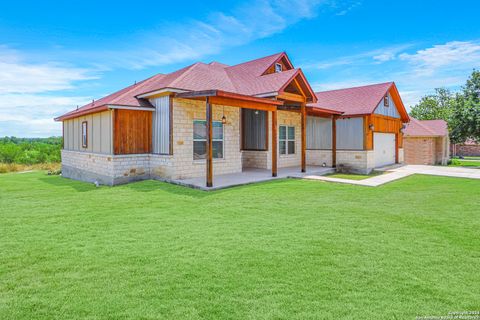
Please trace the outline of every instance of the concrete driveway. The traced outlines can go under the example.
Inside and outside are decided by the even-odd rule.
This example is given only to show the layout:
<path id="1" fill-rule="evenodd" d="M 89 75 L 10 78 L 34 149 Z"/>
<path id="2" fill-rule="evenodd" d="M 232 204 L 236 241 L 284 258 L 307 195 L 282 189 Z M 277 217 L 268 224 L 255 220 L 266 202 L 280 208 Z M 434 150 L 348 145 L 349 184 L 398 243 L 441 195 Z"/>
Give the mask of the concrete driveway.
<path id="1" fill-rule="evenodd" d="M 459 167 L 435 166 L 423 165 L 407 165 L 396 168 L 389 169 L 386 171 L 394 172 L 398 172 L 414 174 L 421 174 L 443 176 L 454 177 L 467 178 L 480 179 L 480 169 L 467 168 Z"/>

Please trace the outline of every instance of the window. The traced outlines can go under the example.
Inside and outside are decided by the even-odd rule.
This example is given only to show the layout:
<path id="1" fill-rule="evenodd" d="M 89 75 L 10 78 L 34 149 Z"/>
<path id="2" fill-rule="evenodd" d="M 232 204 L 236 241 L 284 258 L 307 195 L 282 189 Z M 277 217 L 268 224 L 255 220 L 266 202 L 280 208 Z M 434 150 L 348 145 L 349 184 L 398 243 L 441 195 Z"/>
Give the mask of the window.
<path id="1" fill-rule="evenodd" d="M 277 73 L 282 72 L 282 64 L 278 63 L 275 63 L 275 72 Z"/>
<path id="2" fill-rule="evenodd" d="M 387 94 L 385 97 L 384 95 L 384 106 L 387 107 L 389 106 L 389 98 Z"/>
<path id="3" fill-rule="evenodd" d="M 82 122 L 82 146 L 83 148 L 87 148 L 88 146 L 88 140 L 87 125 L 87 121 L 83 121 L 85 122 Z"/>
<path id="4" fill-rule="evenodd" d="M 193 156 L 194 160 L 200 160 L 206 158 L 206 120 L 193 120 Z M 221 121 L 212 121 L 212 131 L 213 135 L 212 140 L 213 158 L 224 158 L 223 149 L 223 125 Z"/>
<path id="5" fill-rule="evenodd" d="M 280 126 L 279 129 L 279 145 L 280 155 L 295 154 L 295 127 L 291 126 Z"/>

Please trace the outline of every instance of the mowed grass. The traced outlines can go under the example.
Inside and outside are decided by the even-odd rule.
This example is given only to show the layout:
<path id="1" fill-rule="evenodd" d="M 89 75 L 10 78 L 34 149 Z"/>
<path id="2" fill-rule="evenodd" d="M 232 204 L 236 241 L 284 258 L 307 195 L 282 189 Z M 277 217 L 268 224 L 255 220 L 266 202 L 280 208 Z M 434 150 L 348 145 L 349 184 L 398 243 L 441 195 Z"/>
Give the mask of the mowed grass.
<path id="1" fill-rule="evenodd" d="M 362 174 L 342 173 L 334 173 L 326 175 L 327 176 L 333 178 L 345 179 L 352 180 L 364 180 L 376 176 L 384 174 L 388 174 L 388 173 L 377 171 L 375 171 L 370 174 Z"/>
<path id="2" fill-rule="evenodd" d="M 281 180 L 212 192 L 204 192 L 154 181 L 147 181 L 116 187 L 101 187 L 36 172 L 0 175 L 0 319 L 413 319 L 418 315 L 446 315 L 449 311 L 480 310 L 480 181 L 432 176 L 413 176 L 375 188 L 306 180 Z"/>
<path id="3" fill-rule="evenodd" d="M 480 160 L 476 160 L 464 159 L 466 160 L 460 159 L 452 159 L 451 162 L 450 166 L 470 167 L 476 167 L 480 168 Z"/>

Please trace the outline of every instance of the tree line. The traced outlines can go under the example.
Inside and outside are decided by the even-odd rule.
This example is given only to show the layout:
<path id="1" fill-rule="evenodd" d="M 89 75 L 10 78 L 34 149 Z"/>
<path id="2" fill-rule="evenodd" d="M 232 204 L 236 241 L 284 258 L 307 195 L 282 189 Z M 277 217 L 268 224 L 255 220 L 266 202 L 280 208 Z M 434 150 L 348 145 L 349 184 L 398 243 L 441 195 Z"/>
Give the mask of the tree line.
<path id="1" fill-rule="evenodd" d="M 57 163 L 61 161 L 61 150 L 63 143 L 62 137 L 38 138 L 27 138 L 5 137 L 0 139 L 0 163 L 13 164 L 22 164 L 29 165 L 47 163 Z"/>
<path id="2" fill-rule="evenodd" d="M 439 88 L 435 89 L 435 94 L 424 96 L 417 105 L 411 108 L 410 116 L 420 120 L 426 120 L 443 119 L 448 123 L 450 138 L 453 143 L 461 143 L 469 139 L 480 141 L 480 71 L 474 70 L 460 91 L 454 92 L 444 88 Z"/>

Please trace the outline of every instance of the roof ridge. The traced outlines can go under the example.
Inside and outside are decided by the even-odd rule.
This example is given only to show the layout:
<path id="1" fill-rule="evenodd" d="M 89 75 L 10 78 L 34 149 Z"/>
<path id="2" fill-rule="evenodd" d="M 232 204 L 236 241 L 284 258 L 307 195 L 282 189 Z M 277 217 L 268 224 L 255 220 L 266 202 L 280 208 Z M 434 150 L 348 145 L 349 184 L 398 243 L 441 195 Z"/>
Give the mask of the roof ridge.
<path id="1" fill-rule="evenodd" d="M 392 84 L 395 82 L 393 81 L 388 81 L 390 82 L 386 82 L 371 84 L 358 86 L 348 87 L 336 89 L 320 91 L 315 92 L 315 94 L 319 93 L 323 93 L 330 92 L 346 90 L 353 89 L 363 88 L 367 87 L 378 86 L 388 84 Z"/>
<path id="2" fill-rule="evenodd" d="M 247 61 L 237 64 L 230 66 L 229 66 L 225 69 L 237 67 L 242 65 L 254 62 L 260 60 L 270 58 L 275 56 L 279 56 L 286 53 L 284 52 L 286 51 L 282 51 L 282 52 L 277 53 L 262 57 Z"/>
<path id="3" fill-rule="evenodd" d="M 198 65 L 202 64 L 202 62 L 196 62 L 182 69 L 184 70 L 184 71 L 180 73 L 180 75 L 170 82 L 170 86 L 172 86 L 172 87 L 187 75 L 192 69 Z M 183 70 L 181 69 L 171 73 L 173 73 Z M 205 64 L 204 62 L 203 64 Z"/>
<path id="4" fill-rule="evenodd" d="M 130 94 L 133 90 L 142 88 L 143 87 L 151 82 L 151 80 L 152 80 L 158 76 L 166 76 L 163 74 L 159 73 L 157 74 L 152 76 L 137 83 L 123 89 L 122 90 L 129 88 L 125 92 L 118 96 L 119 97 L 114 98 L 112 102 L 116 101 L 128 94 Z"/>

